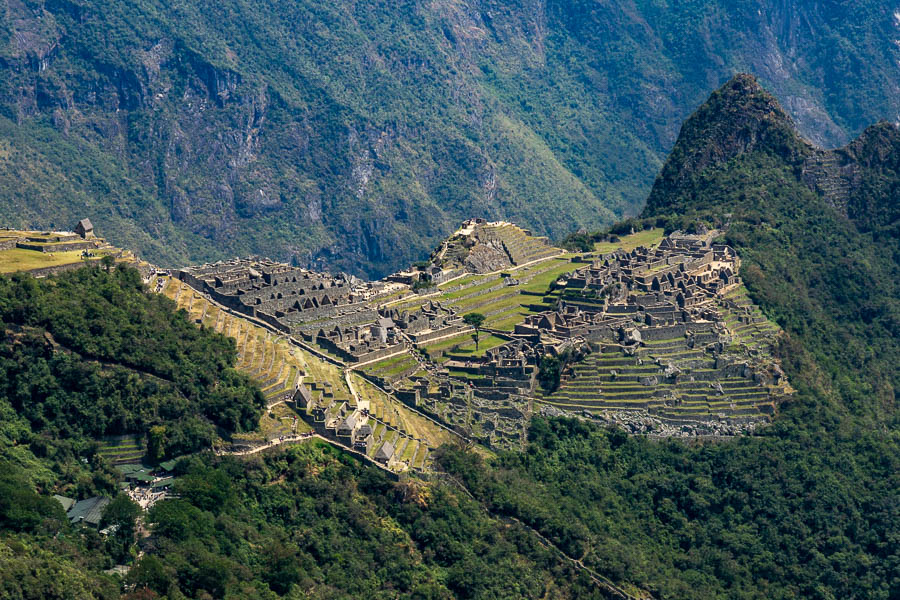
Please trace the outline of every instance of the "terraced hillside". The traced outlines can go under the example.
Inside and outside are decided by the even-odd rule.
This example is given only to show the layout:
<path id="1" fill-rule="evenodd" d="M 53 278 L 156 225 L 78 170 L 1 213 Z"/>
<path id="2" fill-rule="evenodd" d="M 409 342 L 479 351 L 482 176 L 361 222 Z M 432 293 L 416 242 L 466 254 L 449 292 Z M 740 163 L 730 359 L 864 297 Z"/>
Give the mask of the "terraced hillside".
<path id="1" fill-rule="evenodd" d="M 554 281 L 561 275 L 572 272 L 582 265 L 572 261 L 574 254 L 563 254 L 557 249 L 550 256 L 538 259 L 524 267 L 510 267 L 490 274 L 470 274 L 437 286 L 437 291 L 420 295 L 415 295 L 385 303 L 383 301 L 378 305 L 404 310 L 414 310 L 429 300 L 437 301 L 461 314 L 478 311 L 486 316 L 485 328 L 511 332 L 516 324 L 526 316 L 547 309 L 548 305 L 543 301 Z M 461 340 L 468 336 L 457 336 Z M 425 347 L 433 345 L 430 341 Z"/>
<path id="2" fill-rule="evenodd" d="M 141 440 L 138 436 L 130 435 L 125 436 L 117 436 L 104 439 L 101 443 L 98 454 L 113 465 L 140 463 L 144 457 L 145 451 Z"/>
<path id="3" fill-rule="evenodd" d="M 740 278 L 735 275 L 741 260 L 725 245 L 712 243 L 716 234 L 670 236 L 656 251 L 638 242 L 660 243 L 659 230 L 646 230 L 613 242 L 598 242 L 603 257 L 579 272 L 556 295 L 567 309 L 543 324 L 548 334 L 573 328 L 596 336 L 587 348 L 593 351 L 563 371 L 558 386 L 540 392 L 537 399 L 551 407 L 592 417 L 599 415 L 627 421 L 631 430 L 663 430 L 664 434 L 718 432 L 714 424 L 727 424 L 734 432 L 768 420 L 779 400 L 792 392 L 771 352 L 781 330 L 752 303 Z M 621 286 L 627 281 L 627 298 Z"/>
<path id="4" fill-rule="evenodd" d="M 166 277 L 162 277 L 151 282 L 151 288 L 169 297 L 197 323 L 233 338 L 238 348 L 238 369 L 251 377 L 260 387 L 266 399 L 268 410 L 261 416 L 258 431 L 233 435 L 233 441 L 237 443 L 262 443 L 292 433 L 301 433 L 310 429 L 285 401 L 293 397 L 295 388 L 306 375 L 341 382 L 340 373 L 323 372 L 318 368 L 318 361 L 308 361 L 300 350 L 292 346 L 284 339 L 243 319 L 233 316 L 205 299 L 180 281 Z"/>
<path id="5" fill-rule="evenodd" d="M 592 252 L 577 254 L 552 253 L 526 265 L 483 274 L 468 274 L 440 284 L 435 292 L 394 300 L 380 306 L 413 313 L 432 301 L 460 315 L 477 312 L 486 316 L 477 346 L 472 331 L 445 335 L 409 345 L 410 351 L 362 367 L 402 397 L 453 427 L 490 445 L 505 444 L 508 431 L 498 438 L 494 428 L 505 429 L 498 421 L 480 419 L 497 408 L 517 415 L 518 400 L 536 400 L 548 410 L 621 421 L 633 431 L 654 431 L 666 435 L 694 434 L 743 431 L 769 419 L 778 400 L 790 392 L 770 351 L 779 331 L 746 297 L 746 290 L 733 273 L 740 261 L 725 248 L 713 251 L 712 234 L 667 240 L 665 249 L 658 249 L 666 236 L 658 227 L 596 242 Z M 525 341 L 547 350 L 573 343 L 587 356 L 564 369 L 558 387 L 549 392 L 529 381 L 528 371 L 536 372 L 540 358 L 514 359 L 532 363 L 510 379 L 492 367 L 515 355 L 514 346 Z M 610 305 L 591 275 L 600 265 L 629 256 L 637 263 L 624 271 L 636 277 L 632 300 Z M 676 306 L 677 289 L 664 299 L 652 278 L 684 276 L 674 265 L 683 260 L 696 261 L 695 274 L 686 279 L 689 309 Z M 613 339 L 623 327 L 646 327 L 644 321 L 655 323 L 649 338 L 636 346 Z M 554 316 L 559 323 L 580 314 L 575 328 L 541 329 L 540 318 Z M 703 291 L 719 274 L 727 279 L 718 292 Z M 686 309 L 699 324 L 678 329 Z M 580 276 L 587 287 L 571 286 Z M 636 303 L 649 306 L 635 313 Z M 673 327 L 669 335 L 660 323 Z"/>
<path id="6" fill-rule="evenodd" d="M 731 424 L 758 423 L 774 412 L 774 397 L 779 391 L 729 366 L 717 367 L 716 361 L 705 352 L 687 347 L 685 338 L 650 343 L 631 356 L 615 345 L 606 345 L 582 361 L 572 365 L 557 391 L 539 396 L 540 401 L 563 410 L 587 412 L 592 415 L 625 412 L 649 415 L 665 423 L 701 427 L 710 422 L 725 422 Z M 671 365 L 681 373 L 675 377 L 666 377 L 667 369 L 672 372 Z"/>
<path id="7" fill-rule="evenodd" d="M 513 266 L 521 266 L 546 258 L 560 254 L 561 250 L 551 245 L 546 237 L 534 236 L 531 232 L 511 223 L 501 221 L 488 223 L 478 220 L 467 220 L 461 228 L 441 244 L 431 257 L 433 263 L 445 269 L 461 268 L 468 272 L 486 273 Z"/>
<path id="8" fill-rule="evenodd" d="M 175 279 L 163 277 L 151 282 L 151 287 L 175 301 L 199 325 L 213 329 L 234 339 L 238 349 L 238 369 L 249 375 L 261 386 L 269 407 L 261 420 L 258 432 L 234 435 L 234 443 L 251 444 L 262 443 L 282 436 L 312 430 L 304 419 L 310 416 L 294 409 L 292 399 L 297 386 L 303 383 L 316 399 L 325 394 L 339 407 L 345 404 L 351 411 L 364 406 L 369 410 L 370 423 L 374 431 L 375 442 L 367 452 L 372 458 L 386 441 L 392 443 L 396 449 L 396 457 L 391 465 L 395 470 L 424 469 L 430 464 L 429 454 L 452 437 L 451 433 L 411 410 L 358 375 L 352 373 L 353 389 L 349 387 L 342 367 L 316 356 L 289 342 L 287 338 L 219 308 L 187 285 Z M 409 353 L 372 364 L 372 371 L 384 375 L 418 364 Z"/>
<path id="9" fill-rule="evenodd" d="M 238 369 L 247 374 L 259 385 L 270 406 L 291 398 L 297 385 L 306 372 L 300 351 L 289 344 L 287 340 L 249 322 L 231 315 L 205 299 L 188 286 L 177 280 L 164 277 L 161 284 L 161 292 L 175 301 L 179 308 L 183 309 L 200 325 L 232 337 L 236 342 L 238 350 Z"/>
<path id="10" fill-rule="evenodd" d="M 434 449 L 442 441 L 440 426 L 490 447 L 523 447 L 535 399 L 547 410 L 625 420 L 632 430 L 646 431 L 649 426 L 663 435 L 737 433 L 767 420 L 788 389 L 771 351 L 778 329 L 748 300 L 739 276 L 740 259 L 715 230 L 691 235 L 652 228 L 596 241 L 590 252 L 566 253 L 512 224 L 469 221 L 432 254 L 430 261 L 377 282 L 365 282 L 264 261 L 218 263 L 179 271 L 180 280 L 165 283 L 164 290 L 199 323 L 235 338 L 239 351 L 239 367 L 261 384 L 271 405 L 290 396 L 302 380 L 306 393 L 300 414 L 313 427 L 333 432 L 346 427 L 345 438 L 373 458 L 402 470 L 416 468 L 418 451 L 409 441 Z M 222 313 L 210 299 L 217 294 L 241 310 L 232 314 Z M 462 317 L 475 313 L 483 316 L 479 337 Z M 369 421 L 375 435 L 356 440 L 360 421 Z M 558 362 L 557 384 L 547 385 L 547 364 Z M 430 418 L 439 423 L 438 429 L 420 426 Z M 356 370 L 368 379 L 352 385 Z M 190 274 L 203 274 L 202 289 Z"/>
<path id="11" fill-rule="evenodd" d="M 396 449 L 396 461 L 404 463 L 404 469 L 425 469 L 431 464 L 431 453 L 440 445 L 451 441 L 455 437 L 448 430 L 410 410 L 400 402 L 355 372 L 351 377 L 361 402 L 367 402 L 370 420 L 375 422 L 373 432 L 374 441 L 368 453 L 374 457 L 385 443 L 391 443 Z"/>

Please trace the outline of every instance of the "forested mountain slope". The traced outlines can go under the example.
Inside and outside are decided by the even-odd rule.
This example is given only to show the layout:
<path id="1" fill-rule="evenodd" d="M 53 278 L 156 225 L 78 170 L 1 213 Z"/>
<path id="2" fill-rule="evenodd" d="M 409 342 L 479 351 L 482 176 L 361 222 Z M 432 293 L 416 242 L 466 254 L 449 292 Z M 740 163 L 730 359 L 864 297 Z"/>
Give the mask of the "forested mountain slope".
<path id="1" fill-rule="evenodd" d="M 900 189 L 900 129 L 888 123 L 874 124 L 848 145 L 833 151 L 821 151 L 802 139 L 776 100 L 750 76 L 737 76 L 718 91 L 688 119 L 670 158 L 655 183 L 644 214 L 645 218 L 671 216 L 671 226 L 688 224 L 697 220 L 730 224 L 727 237 L 744 259 L 743 277 L 755 298 L 827 372 L 834 373 L 843 404 L 857 409 L 893 412 L 900 383 L 894 366 L 900 358 L 900 287 L 900 233 L 897 206 Z"/>
<path id="2" fill-rule="evenodd" d="M 807 136 L 821 144 L 838 145 L 878 118 L 896 119 L 900 111 L 897 35 L 899 22 L 888 6 L 877 2 L 784 4 L 709 0 L 673 4 L 645 1 L 605 4 L 553 0 L 386 3 L 247 2 L 243 0 L 187 3 L 7 0 L 0 5 L 0 208 L 12 225 L 62 226 L 88 215 L 113 243 L 133 248 L 157 263 L 175 264 L 252 252 L 380 275 L 420 257 L 464 217 L 505 218 L 557 238 L 580 226 L 597 227 L 639 211 L 663 156 L 673 144 L 679 123 L 710 89 L 738 70 L 755 71 L 782 99 Z"/>
<path id="3" fill-rule="evenodd" d="M 533 420 L 525 453 L 506 453 L 488 469 L 476 455 L 448 452 L 440 462 L 490 507 L 530 524 L 603 574 L 648 589 L 658 598 L 892 598 L 900 594 L 900 558 L 895 541 L 900 533 L 900 414 L 897 410 L 898 313 L 896 204 L 898 133 L 895 125 L 877 124 L 845 148 L 826 154 L 801 139 L 780 105 L 749 76 L 738 76 L 721 88 L 687 120 L 667 164 L 656 181 L 643 217 L 616 225 L 612 233 L 655 226 L 692 231 L 705 227 L 728 227 L 726 239 L 742 256 L 741 275 L 751 296 L 786 332 L 778 351 L 796 394 L 771 425 L 752 436 L 690 445 L 673 441 L 661 442 L 592 427 L 573 419 Z M 851 187 L 822 189 L 810 172 L 835 179 L 854 177 Z M 605 234 L 569 238 L 575 244 L 609 236 Z"/>
<path id="4" fill-rule="evenodd" d="M 174 466 L 176 498 L 159 501 L 143 518 L 153 535 L 134 543 L 134 515 L 106 514 L 104 523 L 121 523 L 123 533 L 103 537 L 94 530 L 71 526 L 50 494 L 60 492 L 77 497 L 114 493 L 123 475 L 112 472 L 92 437 L 156 424 L 177 431 L 239 430 L 256 414 L 259 396 L 233 369 L 235 348 L 218 335 L 194 326 L 168 300 L 144 295 L 135 271 L 87 268 L 40 282 L 21 275 L 0 279 L 0 312 L 6 335 L 0 405 L 0 595 L 21 598 L 296 598 L 601 598 L 610 596 L 583 571 L 537 540 L 532 527 L 563 552 L 638 598 L 680 599 L 896 598 L 900 592 L 900 436 L 895 394 L 897 353 L 895 180 L 896 128 L 882 123 L 833 155 L 820 152 L 800 138 L 777 103 L 750 77 L 732 79 L 686 122 L 669 162 L 659 175 L 643 218 L 620 223 L 613 231 L 656 226 L 685 229 L 728 225 L 727 236 L 743 258 L 741 274 L 752 297 L 786 331 L 778 352 L 795 393 L 771 425 L 749 436 L 689 443 L 644 437 L 574 419 L 532 417 L 527 448 L 487 457 L 458 446 L 443 446 L 435 462 L 448 473 L 435 481 L 394 483 L 379 469 L 362 467 L 352 456 L 313 441 L 248 457 L 197 454 Z M 820 189 L 822 180 L 858 176 L 855 186 Z M 123 580 L 104 571 L 120 560 L 131 568 Z M 816 157 L 817 178 L 803 170 Z"/>

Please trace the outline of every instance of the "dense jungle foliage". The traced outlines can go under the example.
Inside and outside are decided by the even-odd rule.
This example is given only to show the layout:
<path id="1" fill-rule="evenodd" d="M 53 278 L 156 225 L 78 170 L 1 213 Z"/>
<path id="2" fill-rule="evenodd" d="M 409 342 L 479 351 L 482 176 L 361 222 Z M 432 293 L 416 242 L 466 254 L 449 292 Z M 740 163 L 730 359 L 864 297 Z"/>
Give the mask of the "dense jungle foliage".
<path id="1" fill-rule="evenodd" d="M 472 598 L 604 598 L 594 583 L 562 561 L 520 526 L 511 527 L 489 516 L 478 503 L 447 487 L 395 482 L 379 470 L 360 465 L 356 460 L 324 444 L 312 443 L 248 459 L 197 457 L 179 462 L 175 490 L 180 497 L 157 503 L 144 518 L 154 534 L 140 542 L 145 555 L 134 563 L 124 582 L 132 599 L 171 598 L 403 598 L 431 599 Z M 113 538 L 105 540 L 92 530 L 69 526 L 57 501 L 32 491 L 28 477 L 12 465 L 0 464 L 0 595 L 5 598 L 119 598 L 121 591 L 119 580 L 103 573 L 117 557 L 131 564 L 134 556 L 122 555 Z"/>
<path id="2" fill-rule="evenodd" d="M 876 120 L 899 115 L 897 23 L 892 6 L 877 1 L 792 3 L 721 0 L 598 2 L 591 0 L 421 2 L 209 1 L 196 2 L 65 0 L 46 2 L 19 0 L 0 5 L 0 210 L 9 225 L 67 228 L 86 215 L 116 244 L 166 266 L 253 253 L 367 274 L 385 274 L 423 256 L 467 217 L 503 218 L 555 237 L 638 213 L 684 118 L 713 87 L 737 71 L 754 71 L 777 92 L 806 134 L 819 144 L 838 146 Z"/>
<path id="3" fill-rule="evenodd" d="M 138 271 L 122 267 L 109 272 L 100 267 L 86 267 L 41 281 L 23 273 L 0 278 L 0 320 L 4 326 L 0 353 L 0 411 L 4 413 L 2 434 L 8 444 L 27 444 L 49 448 L 63 444 L 81 452 L 101 437 L 130 433 L 145 434 L 153 425 L 165 428 L 162 455 L 179 454 L 207 447 L 219 433 L 225 434 L 255 428 L 263 403 L 261 393 L 233 368 L 237 353 L 232 339 L 198 328 L 165 297 L 145 293 Z"/>
<path id="4" fill-rule="evenodd" d="M 397 482 L 318 442 L 242 460 L 205 454 L 178 462 L 177 499 L 159 502 L 144 518 L 153 535 L 134 545 L 69 526 L 49 493 L 113 495 L 117 478 L 90 447 L 89 436 L 181 418 L 116 409 L 111 386 L 95 396 L 121 417 L 81 423 L 78 411 L 92 410 L 68 375 L 71 364 L 50 365 L 57 355 L 107 369 L 127 369 L 159 383 L 150 396 L 132 396 L 136 406 L 165 406 L 177 394 L 202 411 L 220 390 L 203 378 L 202 367 L 228 383 L 233 347 L 190 324 L 163 299 L 143 297 L 133 272 L 90 269 L 43 281 L 17 276 L 1 280 L 0 313 L 6 325 L 3 368 L 14 377 L 32 361 L 48 361 L 46 370 L 1 388 L 0 470 L 0 593 L 13 598 L 317 598 L 598 598 L 606 596 L 585 574 L 539 543 L 531 527 L 569 555 L 629 590 L 662 599 L 896 598 L 900 593 L 900 418 L 896 404 L 898 346 L 896 198 L 896 128 L 885 123 L 871 129 L 840 158 L 868 193 L 826 198 L 803 178 L 812 150 L 796 134 L 782 111 L 751 80 L 740 78 L 716 94 L 686 124 L 671 160 L 657 181 L 644 216 L 614 227 L 612 234 L 643 227 L 692 230 L 729 224 L 724 238 L 742 255 L 741 274 L 755 302 L 786 331 L 777 350 L 795 393 L 783 406 L 774 424 L 748 437 L 690 442 L 652 440 L 570 419 L 533 418 L 528 449 L 487 458 L 458 447 L 443 447 L 437 458 L 448 483 Z M 243 412 L 217 422 L 218 411 L 203 418 L 225 429 L 244 427 Z M 103 572 L 119 560 L 133 567 L 123 582 Z M 147 341 L 172 335 L 177 356 Z M 132 524 L 126 502 L 106 520 Z M 114 318 L 95 328 L 91 309 Z M 610 232 L 573 238 L 588 245 Z M 230 392 L 256 405 L 236 382 Z"/>

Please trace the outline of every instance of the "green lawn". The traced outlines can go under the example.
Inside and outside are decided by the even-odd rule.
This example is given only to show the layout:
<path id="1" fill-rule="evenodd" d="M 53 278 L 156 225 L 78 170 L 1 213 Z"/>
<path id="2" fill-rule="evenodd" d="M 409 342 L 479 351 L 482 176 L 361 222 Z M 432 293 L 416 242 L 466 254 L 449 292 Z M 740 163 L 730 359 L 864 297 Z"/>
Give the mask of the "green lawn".
<path id="1" fill-rule="evenodd" d="M 660 227 L 647 230 L 643 230 L 630 235 L 620 237 L 620 241 L 615 243 L 609 242 L 599 242 L 594 244 L 594 252 L 605 254 L 620 248 L 626 251 L 630 251 L 640 246 L 652 247 L 660 243 L 664 236 L 664 230 Z"/>
<path id="2" fill-rule="evenodd" d="M 409 356 L 409 360 L 398 364 L 394 366 L 390 369 L 383 372 L 386 375 L 396 375 L 405 371 L 411 367 L 416 366 L 416 361 Z"/>
<path id="3" fill-rule="evenodd" d="M 372 371 L 383 371 L 391 368 L 400 363 L 412 358 L 412 357 L 405 353 L 393 357 L 387 358 L 365 366 L 365 370 Z"/>
<path id="4" fill-rule="evenodd" d="M 452 306 L 455 307 L 460 314 L 466 313 L 485 302 L 488 302 L 495 299 L 505 299 L 504 297 L 514 297 L 517 293 L 517 288 L 513 287 L 505 287 L 488 293 L 478 295 L 453 304 Z M 488 304 L 478 309 L 478 312 L 484 312 L 492 309 L 494 304 Z"/>
<path id="5" fill-rule="evenodd" d="M 479 275 L 469 275 L 458 279 L 457 279 L 438 285 L 438 289 L 444 289 L 450 287 L 454 287 L 467 284 L 478 280 L 483 276 Z"/>
<path id="6" fill-rule="evenodd" d="M 483 282 L 471 287 L 444 294 L 441 299 L 448 300 L 452 300 L 467 296 L 489 288 L 502 282 L 498 277 L 492 276 Z"/>
<path id="7" fill-rule="evenodd" d="M 460 345 L 460 348 L 451 352 L 455 355 L 462 355 L 468 358 L 482 357 L 489 349 L 503 345 L 509 341 L 499 337 L 482 333 L 478 344 L 478 348 L 476 351 L 475 342 L 470 338 L 464 345 Z"/>
<path id="8" fill-rule="evenodd" d="M 523 308 L 512 313 L 503 313 L 496 316 L 501 320 L 494 321 L 490 323 L 490 327 L 502 331 L 513 331 L 516 324 L 521 323 L 528 314 L 534 314 Z"/>
<path id="9" fill-rule="evenodd" d="M 17 248 L 0 251 L 0 273 L 8 273 L 62 265 L 81 262 L 81 250 L 62 252 L 45 253 L 37 251 Z"/>

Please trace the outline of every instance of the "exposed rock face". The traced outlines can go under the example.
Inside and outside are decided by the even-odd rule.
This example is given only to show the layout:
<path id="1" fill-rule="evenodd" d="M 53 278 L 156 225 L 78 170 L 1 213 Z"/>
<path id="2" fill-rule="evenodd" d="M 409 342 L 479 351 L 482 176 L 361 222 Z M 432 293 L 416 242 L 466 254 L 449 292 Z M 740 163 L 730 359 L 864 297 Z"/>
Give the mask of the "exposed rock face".
<path id="1" fill-rule="evenodd" d="M 802 130 L 819 144 L 838 145 L 865 122 L 900 114 L 897 32 L 892 16 L 872 0 L 844 5 L 709 2 L 697 7 L 585 2 L 513 4 L 484 0 L 391 5 L 377 16 L 366 3 L 260 2 L 240 5 L 227 0 L 211 8 L 189 3 L 162 15 L 141 4 L 91 1 L 37 3 L 9 0 L 0 11 L 0 136 L 11 141 L 10 159 L 0 165 L 0 210 L 23 224 L 73 220 L 86 205 L 97 208 L 99 226 L 118 244 L 133 247 L 162 265 L 256 253 L 300 264 L 381 275 L 419 258 L 465 216 L 515 220 L 537 233 L 560 237 L 580 226 L 595 228 L 639 209 L 660 163 L 689 108 L 739 65 L 752 69 L 777 93 Z M 700 162 L 716 161 L 753 146 L 767 134 L 748 116 L 746 128 Z M 853 186 L 853 172 L 833 176 L 829 162 L 809 165 L 809 179 L 840 202 L 845 179 Z"/>
<path id="2" fill-rule="evenodd" d="M 465 259 L 464 264 L 467 270 L 476 273 L 486 273 L 509 267 L 511 264 L 508 256 L 503 250 L 501 245 L 499 248 L 497 243 L 490 242 L 476 244 Z"/>

